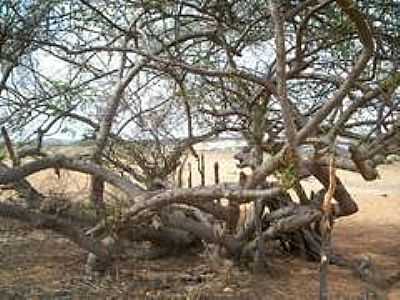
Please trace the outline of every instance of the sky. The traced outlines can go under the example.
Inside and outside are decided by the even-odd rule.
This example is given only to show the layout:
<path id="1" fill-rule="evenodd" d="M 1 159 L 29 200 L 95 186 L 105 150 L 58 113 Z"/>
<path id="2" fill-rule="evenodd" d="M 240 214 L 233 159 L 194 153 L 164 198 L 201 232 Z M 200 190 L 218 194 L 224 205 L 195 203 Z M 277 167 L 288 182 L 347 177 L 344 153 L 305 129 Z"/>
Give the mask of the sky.
<path id="1" fill-rule="evenodd" d="M 275 55 L 270 44 L 264 43 L 250 49 L 245 49 L 240 57 L 235 58 L 236 63 L 240 66 L 246 66 L 246 68 L 262 71 L 266 69 L 269 64 L 273 61 Z M 39 69 L 44 75 L 54 80 L 66 81 L 70 77 L 69 66 L 67 63 L 49 54 L 39 50 L 35 55 Z M 68 130 L 60 130 L 56 133 L 51 134 L 51 138 L 67 140 L 68 141 L 78 140 L 82 139 L 84 134 L 88 128 L 79 122 L 75 122 L 67 125 Z M 146 94 L 142 96 L 142 102 L 149 103 L 154 102 L 154 99 L 163 98 L 168 93 L 166 90 L 167 86 L 162 84 L 156 84 L 156 88 L 152 91 L 148 90 Z M 174 135 L 181 136 L 186 136 L 186 125 L 181 128 L 176 126 L 172 128 Z M 109 68 L 118 67 L 119 60 L 112 62 Z M 99 69 L 104 67 L 100 58 L 95 65 L 98 64 Z M 124 131 L 127 133 L 134 130 L 133 126 Z M 104 60 L 108 59 L 107 58 L 104 53 Z M 104 101 L 107 99 L 100 99 L 100 101 Z M 87 112 L 82 113 L 87 115 Z M 134 84 L 135 80 L 131 82 Z"/>

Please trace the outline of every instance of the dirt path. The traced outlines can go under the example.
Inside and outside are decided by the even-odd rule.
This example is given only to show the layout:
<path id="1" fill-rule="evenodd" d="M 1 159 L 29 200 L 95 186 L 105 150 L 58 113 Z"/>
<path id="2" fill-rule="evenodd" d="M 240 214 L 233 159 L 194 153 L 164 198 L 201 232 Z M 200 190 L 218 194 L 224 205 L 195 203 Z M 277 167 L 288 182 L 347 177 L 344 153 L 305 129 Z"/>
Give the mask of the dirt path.
<path id="1" fill-rule="evenodd" d="M 69 242 L 49 232 L 31 231 L 28 227 L 6 219 L 0 219 L 0 299 L 120 299 L 124 298 L 175 299 L 246 299 L 318 299 L 318 264 L 306 262 L 288 257 L 283 257 L 273 262 L 274 267 L 269 274 L 257 276 L 239 268 L 225 265 L 211 266 L 205 258 L 197 255 L 164 259 L 155 261 L 129 262 L 120 265 L 117 279 L 88 280 L 82 272 L 85 254 Z M 359 205 L 360 211 L 357 215 L 339 220 L 334 228 L 334 244 L 337 251 L 348 257 L 355 257 L 361 255 L 369 255 L 378 266 L 387 274 L 400 270 L 399 234 L 400 230 L 400 164 L 381 167 L 382 180 L 366 183 L 358 176 L 348 173 L 342 173 L 341 178 L 350 187 L 350 191 Z M 331 267 L 329 277 L 331 281 L 330 290 L 333 299 L 358 299 L 362 286 L 359 280 L 352 275 L 350 271 L 341 268 Z M 390 299 L 400 299 L 400 283 L 389 292 Z M 307 188 L 315 187 L 316 182 L 308 181 Z"/>

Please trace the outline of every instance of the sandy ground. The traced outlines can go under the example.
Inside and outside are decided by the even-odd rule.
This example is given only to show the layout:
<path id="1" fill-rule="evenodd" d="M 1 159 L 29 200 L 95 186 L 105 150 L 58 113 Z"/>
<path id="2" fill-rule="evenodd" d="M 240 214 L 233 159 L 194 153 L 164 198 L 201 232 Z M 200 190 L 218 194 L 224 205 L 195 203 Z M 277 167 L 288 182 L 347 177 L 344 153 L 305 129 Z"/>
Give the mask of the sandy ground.
<path id="1" fill-rule="evenodd" d="M 120 266 L 118 278 L 90 281 L 85 278 L 82 272 L 86 254 L 66 240 L 49 232 L 32 230 L 22 224 L 6 219 L 0 220 L 0 299 L 132 299 L 136 298 L 163 299 L 273 299 L 318 299 L 318 264 L 287 257 L 275 258 L 273 270 L 262 276 L 252 274 L 237 267 L 213 266 L 203 256 L 191 255 L 154 261 L 126 262 Z M 383 166 L 379 169 L 382 178 L 373 182 L 365 182 L 359 175 L 346 172 L 338 173 L 359 205 L 360 211 L 354 216 L 343 218 L 336 222 L 333 235 L 333 240 L 336 251 L 347 257 L 355 257 L 368 254 L 373 260 L 387 275 L 400 270 L 399 234 L 400 230 L 400 163 L 391 165 Z M 87 197 L 88 177 L 71 172 L 63 172 L 61 180 L 55 178 L 54 173 L 49 171 L 38 174 L 29 178 L 37 188 L 48 193 L 66 193 L 77 201 L 82 201 Z M 358 299 L 363 288 L 361 283 L 350 271 L 332 266 L 329 274 L 331 299 Z M 207 176 L 206 183 L 211 185 L 214 181 L 212 167 L 217 160 L 220 165 L 220 181 L 237 181 L 239 171 L 235 168 L 235 163 L 230 152 L 205 152 Z M 390 299 L 400 299 L 400 283 L 391 288 L 389 295 Z M 191 159 L 194 185 L 199 182 L 195 161 Z M 318 183 L 309 179 L 305 184 L 308 191 L 312 189 L 318 189 Z"/>

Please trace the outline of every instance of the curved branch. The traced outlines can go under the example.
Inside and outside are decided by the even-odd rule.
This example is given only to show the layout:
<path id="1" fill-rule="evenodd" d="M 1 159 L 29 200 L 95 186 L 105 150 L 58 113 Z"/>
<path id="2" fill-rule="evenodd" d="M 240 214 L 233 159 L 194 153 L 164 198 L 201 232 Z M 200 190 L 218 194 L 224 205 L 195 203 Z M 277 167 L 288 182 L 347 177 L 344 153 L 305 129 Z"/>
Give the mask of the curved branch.
<path id="1" fill-rule="evenodd" d="M 335 217 L 349 216 L 357 212 L 358 208 L 357 204 L 347 190 L 338 177 L 336 177 L 336 188 L 333 195 L 335 199 L 338 203 L 338 207 L 339 211 L 335 213 Z M 317 178 L 326 189 L 328 189 L 330 183 L 329 178 L 329 168 L 322 166 L 315 162 L 311 161 L 305 161 L 307 168 L 312 174 L 313 176 Z"/>
<path id="2" fill-rule="evenodd" d="M 213 199 L 224 198 L 231 200 L 235 200 L 239 203 L 244 203 L 248 198 L 271 197 L 280 193 L 282 190 L 276 187 L 274 188 L 263 190 L 255 190 L 232 187 L 225 184 L 211 186 L 188 189 L 182 189 L 170 190 L 159 193 L 149 198 L 148 195 L 144 195 L 144 198 L 137 201 L 133 206 L 129 208 L 128 212 L 123 218 L 131 218 L 146 209 L 153 208 L 159 208 L 172 203 L 189 203 L 204 200 L 212 201 Z"/>
<path id="3" fill-rule="evenodd" d="M 42 213 L 31 211 L 15 205 L 11 205 L 1 202 L 0 203 L 0 216 L 14 219 L 31 224 L 33 227 L 41 229 L 49 229 L 63 235 L 75 243 L 82 248 L 93 253 L 101 259 L 105 261 L 110 258 L 111 254 L 107 248 L 100 242 L 85 235 L 77 226 L 67 219 L 61 218 L 58 216 L 49 215 Z"/>
<path id="4" fill-rule="evenodd" d="M 39 160 L 27 163 L 24 165 L 11 169 L 0 169 L 0 184 L 7 184 L 17 182 L 28 176 L 43 170 L 51 168 L 65 169 L 93 175 L 97 176 L 107 182 L 123 190 L 132 199 L 139 194 L 143 192 L 143 189 L 136 184 L 94 163 L 74 158 L 69 158 L 63 155 L 58 155 L 45 158 Z"/>
<path id="5" fill-rule="evenodd" d="M 351 0 L 337 0 L 338 5 L 340 6 L 354 24 L 359 34 L 362 43 L 364 47 L 360 56 L 347 78 L 341 85 L 337 92 L 325 103 L 315 115 L 299 132 L 297 136 L 297 142 L 299 143 L 309 136 L 332 111 L 334 109 L 342 102 L 349 90 L 365 68 L 374 51 L 374 42 L 370 27 L 368 23 L 352 2 Z"/>

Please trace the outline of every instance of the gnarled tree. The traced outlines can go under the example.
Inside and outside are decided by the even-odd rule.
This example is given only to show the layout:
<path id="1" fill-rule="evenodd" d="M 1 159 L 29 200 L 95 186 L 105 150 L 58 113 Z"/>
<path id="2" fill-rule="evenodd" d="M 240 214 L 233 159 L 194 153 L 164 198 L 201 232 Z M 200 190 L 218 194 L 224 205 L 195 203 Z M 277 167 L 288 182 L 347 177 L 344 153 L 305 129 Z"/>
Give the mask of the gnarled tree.
<path id="1" fill-rule="evenodd" d="M 219 245 L 233 259 L 255 255 L 258 262 L 265 259 L 262 251 L 266 240 L 280 240 L 283 247 L 309 254 L 314 259 L 320 259 L 321 235 L 316 225 L 328 211 L 328 218 L 337 218 L 357 213 L 357 205 L 338 176 L 332 177 L 333 157 L 336 167 L 359 173 L 366 181 L 378 178 L 376 167 L 386 155 L 400 152 L 400 103 L 399 5 L 397 1 L 381 3 L 366 1 L 336 0 L 317 1 L 311 0 L 282 2 L 276 1 L 62 1 L 46 0 L 36 4 L 24 1 L 5 1 L 0 22 L 0 123 L 13 164 L 0 167 L 0 184 L 13 188 L 28 202 L 46 202 L 50 196 L 33 189 L 26 177 L 49 168 L 72 170 L 92 175 L 91 199 L 98 217 L 76 216 L 73 210 L 42 211 L 40 204 L 25 206 L 13 203 L 0 203 L 0 214 L 27 222 L 37 227 L 56 230 L 89 252 L 91 267 L 104 268 L 120 255 L 120 240 L 148 240 L 164 247 L 184 248 L 201 240 Z M 193 144 L 221 134 L 241 133 L 250 146 L 236 157 L 242 167 L 251 166 L 251 174 L 238 183 L 180 189 L 167 182 L 185 153 L 194 151 Z M 60 131 L 84 134 L 94 140 L 93 152 L 87 157 L 47 156 L 42 146 L 47 137 Z M 107 213 L 107 199 L 103 198 L 105 181 L 123 191 L 129 200 L 117 221 Z M 247 228 L 238 231 L 231 225 L 236 206 L 225 206 L 213 200 L 225 198 L 237 205 L 253 201 L 255 213 Z M 303 189 L 302 180 L 313 175 L 336 201 L 337 206 L 327 209 L 331 201 L 324 201 L 324 190 L 308 196 Z M 31 141 L 29 151 L 18 146 L 23 141 Z M 301 202 L 291 199 L 289 189 L 294 189 Z M 229 224 L 230 230 L 223 230 L 221 223 Z M 273 182 L 265 180 L 270 175 L 276 176 Z M 34 156 L 34 161 L 23 160 L 28 156 Z M 120 176 L 121 170 L 132 176 Z M 55 75 L 53 66 L 60 66 Z"/>

